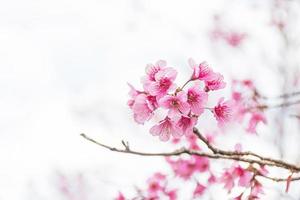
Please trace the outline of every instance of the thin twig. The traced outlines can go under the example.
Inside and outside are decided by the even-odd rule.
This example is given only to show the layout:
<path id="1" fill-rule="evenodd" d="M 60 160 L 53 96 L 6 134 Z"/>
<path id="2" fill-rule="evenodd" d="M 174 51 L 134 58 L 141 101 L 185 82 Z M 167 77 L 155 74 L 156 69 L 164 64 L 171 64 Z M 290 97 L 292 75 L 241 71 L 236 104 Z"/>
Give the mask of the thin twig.
<path id="1" fill-rule="evenodd" d="M 250 110 L 253 109 L 259 109 L 263 110 L 268 109 L 273 109 L 278 108 L 287 107 L 300 104 L 300 99 L 298 100 L 287 102 L 282 103 L 278 104 L 271 105 L 265 104 L 255 106 L 247 108 Z"/>
<path id="2" fill-rule="evenodd" d="M 273 177 L 262 175 L 257 175 L 263 177 L 270 180 L 277 182 L 284 182 L 288 181 L 288 178 L 279 178 Z M 296 181 L 300 180 L 300 179 L 299 175 L 298 177 L 291 178 L 291 181 Z"/>

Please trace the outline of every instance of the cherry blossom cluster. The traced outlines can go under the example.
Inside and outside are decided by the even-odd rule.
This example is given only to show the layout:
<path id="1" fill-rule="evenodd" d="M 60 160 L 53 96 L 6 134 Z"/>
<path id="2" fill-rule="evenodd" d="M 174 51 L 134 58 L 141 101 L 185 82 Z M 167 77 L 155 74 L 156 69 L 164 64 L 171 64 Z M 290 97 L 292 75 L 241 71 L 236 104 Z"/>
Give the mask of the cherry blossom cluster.
<path id="1" fill-rule="evenodd" d="M 264 111 L 264 107 L 260 106 L 263 104 L 260 101 L 260 96 L 256 88 L 251 80 L 233 80 L 232 85 L 232 99 L 234 103 L 234 120 L 240 123 L 245 120 L 247 123 L 246 131 L 249 133 L 257 133 L 256 129 L 258 124 L 262 123 L 266 124 L 267 122 L 266 117 L 263 111 Z"/>
<path id="2" fill-rule="evenodd" d="M 208 100 L 209 92 L 222 89 L 226 86 L 223 75 L 214 71 L 204 62 L 198 64 L 190 58 L 189 63 L 193 71 L 188 81 L 179 88 L 175 83 L 177 72 L 173 67 L 168 67 L 166 62 L 162 60 L 157 61 L 155 65 L 149 63 L 146 68 L 146 74 L 142 77 L 141 82 L 143 86 L 143 90 L 138 90 L 129 84 L 130 88 L 131 88 L 129 94 L 131 98 L 127 103 L 133 112 L 134 119 L 137 123 L 142 124 L 152 119 L 158 109 L 166 111 L 165 117 L 150 129 L 150 133 L 155 136 L 159 136 L 160 140 L 165 141 L 169 140 L 171 136 L 174 138 L 179 138 L 184 135 L 190 135 L 194 126 L 196 125 L 198 119 L 204 111 L 206 109 L 211 111 L 215 117 L 219 125 L 222 126 L 226 123 L 231 120 L 232 114 L 232 101 L 224 101 L 224 98 L 221 98 L 216 106 L 212 108 L 207 108 L 206 105 Z"/>

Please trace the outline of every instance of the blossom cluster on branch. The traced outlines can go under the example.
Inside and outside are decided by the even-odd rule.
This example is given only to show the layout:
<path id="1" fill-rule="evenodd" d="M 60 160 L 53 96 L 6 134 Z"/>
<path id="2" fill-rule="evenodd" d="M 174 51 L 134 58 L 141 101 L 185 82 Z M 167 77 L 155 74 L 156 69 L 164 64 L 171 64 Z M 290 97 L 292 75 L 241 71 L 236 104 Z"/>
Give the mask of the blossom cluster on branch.
<path id="1" fill-rule="evenodd" d="M 193 72 L 189 80 L 181 87 L 177 87 L 174 82 L 178 73 L 174 68 L 166 66 L 166 62 L 161 60 L 154 65 L 150 64 L 146 66 L 146 74 L 142 79 L 143 91 L 137 90 L 131 85 L 129 85 L 131 89 L 130 94 L 131 98 L 128 102 L 129 107 L 132 109 L 135 121 L 140 124 L 143 124 L 151 119 L 156 114 L 155 112 L 160 109 L 168 111 L 161 121 L 150 129 L 150 133 L 155 136 L 159 136 L 160 140 L 165 141 L 169 140 L 171 136 L 174 138 L 179 138 L 184 135 L 188 135 L 192 133 L 193 126 L 196 126 L 198 118 L 202 115 L 204 109 L 210 110 L 213 114 L 218 122 L 219 126 L 223 126 L 227 122 L 231 120 L 232 114 L 232 101 L 225 101 L 222 97 L 214 108 L 207 108 L 206 104 L 208 100 L 209 92 L 225 88 L 224 76 L 219 73 L 214 72 L 205 62 L 197 64 L 190 58 L 189 63 L 193 70 Z M 192 85 L 188 88 L 186 88 L 190 82 Z"/>
<path id="2" fill-rule="evenodd" d="M 150 129 L 150 133 L 154 136 L 158 136 L 161 141 L 165 142 L 169 141 L 175 146 L 181 145 L 181 147 L 171 152 L 152 153 L 132 150 L 126 142 L 122 141 L 124 149 L 116 148 L 99 142 L 83 134 L 84 138 L 111 151 L 146 156 L 164 156 L 166 161 L 173 173 L 172 177 L 160 172 L 158 172 L 148 179 L 146 188 L 137 188 L 135 196 L 129 199 L 154 200 L 165 199 L 174 200 L 178 199 L 181 186 L 177 188 L 170 184 L 179 180 L 192 182 L 194 186 L 187 199 L 197 199 L 206 193 L 211 186 L 222 184 L 225 190 L 230 194 L 234 188 L 240 188 L 239 193 L 232 194 L 232 199 L 238 200 L 245 199 L 259 199 L 264 192 L 264 187 L 259 177 L 278 182 L 286 181 L 286 191 L 288 191 L 291 181 L 300 180 L 300 177 L 292 176 L 300 171 L 300 166 L 295 165 L 284 161 L 267 157 L 248 151 L 243 151 L 241 144 L 237 143 L 233 151 L 224 150 L 215 146 L 214 141 L 217 134 L 210 134 L 204 135 L 196 128 L 200 117 L 204 117 L 204 111 L 208 110 L 216 121 L 217 130 L 223 130 L 230 123 L 246 124 L 245 131 L 249 133 L 257 133 L 257 124 L 266 124 L 267 120 L 264 111 L 268 109 L 288 106 L 299 104 L 300 101 L 288 101 L 274 105 L 270 105 L 263 103 L 267 98 L 260 94 L 251 80 L 233 80 L 231 98 L 227 100 L 222 96 L 214 107 L 209 107 L 211 93 L 217 90 L 224 89 L 226 85 L 223 75 L 212 70 L 206 62 L 196 63 L 192 58 L 188 62 L 192 70 L 190 78 L 181 86 L 176 85 L 175 80 L 177 76 L 177 71 L 162 60 L 157 61 L 156 64 L 147 64 L 146 73 L 141 80 L 143 90 L 139 90 L 129 84 L 130 88 L 128 106 L 132 110 L 134 121 L 140 125 L 150 121 L 154 123 Z M 278 178 L 269 175 L 267 167 L 274 167 L 286 170 L 290 174 L 288 177 Z M 232 160 L 231 166 L 222 166 L 222 173 L 215 172 L 213 166 L 218 163 L 211 160 Z M 117 200 L 123 200 L 127 199 L 123 193 L 119 192 Z M 183 157 L 183 153 L 189 155 Z M 295 95 L 284 95 L 288 97 Z"/>
<path id="3" fill-rule="evenodd" d="M 232 99 L 225 101 L 224 97 L 220 98 L 217 104 L 211 108 L 207 107 L 210 92 L 222 89 L 226 86 L 223 75 L 212 70 L 205 61 L 198 65 L 193 59 L 189 59 L 189 64 L 193 71 L 189 79 L 180 87 L 174 83 L 178 72 L 173 68 L 167 66 L 166 62 L 161 60 L 157 61 L 155 65 L 149 63 L 146 68 L 146 75 L 142 77 L 141 81 L 143 86 L 143 90 L 138 90 L 129 84 L 130 88 L 129 94 L 131 98 L 128 102 L 129 107 L 133 112 L 134 119 L 137 123 L 142 124 L 152 119 L 156 115 L 156 111 L 160 110 L 157 115 L 164 113 L 162 119 L 150 129 L 150 133 L 155 136 L 159 136 L 161 141 L 168 141 L 172 136 L 172 142 L 175 144 L 182 142 L 182 136 L 185 136 L 185 140 L 188 144 L 187 150 L 203 151 L 198 144 L 198 139 L 202 140 L 215 155 L 221 154 L 225 159 L 229 158 L 238 161 L 243 161 L 244 153 L 238 154 L 241 150 L 241 146 L 237 144 L 235 152 L 228 152 L 217 149 L 211 146 L 214 135 L 207 139 L 195 129 L 199 117 L 201 117 L 205 109 L 210 111 L 216 119 L 219 128 L 223 128 L 228 123 L 233 121 L 241 123 L 247 118 L 248 124 L 245 130 L 250 133 L 256 133 L 256 128 L 259 123 L 268 123 L 263 110 L 268 107 L 261 103 L 261 96 L 251 80 L 244 80 L 242 81 L 234 80 L 232 84 Z M 166 160 L 176 177 L 185 180 L 193 180 L 196 174 L 208 174 L 206 182 L 201 183 L 196 179 L 195 187 L 191 198 L 196 198 L 204 194 L 207 188 L 214 184 L 219 183 L 224 184 L 224 188 L 230 193 L 234 187 L 242 187 L 246 189 L 233 199 L 237 200 L 247 196 L 247 199 L 258 199 L 260 194 L 263 194 L 263 187 L 261 183 L 257 178 L 259 176 L 267 177 L 268 172 L 263 162 L 256 162 L 256 160 L 245 160 L 249 165 L 242 165 L 235 161 L 231 167 L 223 169 L 223 173 L 219 176 L 215 175 L 211 168 L 209 157 L 191 154 L 189 158 L 174 157 L 166 157 Z M 153 185 L 149 184 L 147 191 L 139 190 L 138 195 L 133 199 L 146 199 L 150 200 L 160 199 L 165 196 L 172 200 L 177 199 L 177 191 L 175 188 L 170 195 L 165 188 L 159 186 L 159 181 L 157 180 L 154 185 L 155 189 L 153 193 Z M 279 161 L 270 160 L 265 164 L 273 166 L 281 166 Z M 120 192 L 118 200 L 125 199 L 124 195 Z M 265 160 L 260 157 L 252 154 L 261 160 Z M 288 164 L 285 169 L 290 169 Z M 288 186 L 290 181 L 287 178 Z M 165 175 L 163 179 L 167 180 Z M 241 157 L 234 157 L 237 155 Z"/>

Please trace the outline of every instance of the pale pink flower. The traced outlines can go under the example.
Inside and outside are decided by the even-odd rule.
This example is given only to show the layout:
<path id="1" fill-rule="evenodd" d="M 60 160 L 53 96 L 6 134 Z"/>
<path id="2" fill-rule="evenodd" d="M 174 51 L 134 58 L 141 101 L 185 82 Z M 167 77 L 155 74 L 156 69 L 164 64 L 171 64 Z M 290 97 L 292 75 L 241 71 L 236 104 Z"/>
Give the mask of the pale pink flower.
<path id="1" fill-rule="evenodd" d="M 193 133 L 193 128 L 196 124 L 197 122 L 197 118 L 193 117 L 186 116 L 182 115 L 178 121 L 176 122 L 176 126 L 179 130 L 181 132 L 185 135 L 189 135 Z"/>
<path id="2" fill-rule="evenodd" d="M 224 172 L 221 177 L 220 181 L 223 183 L 224 183 L 224 188 L 228 190 L 228 192 L 230 192 L 234 186 L 234 182 L 235 178 L 232 172 L 232 170 L 228 170 Z"/>
<path id="3" fill-rule="evenodd" d="M 267 122 L 265 115 L 261 112 L 253 112 L 255 113 L 251 113 L 251 117 L 249 122 L 248 127 L 246 130 L 247 132 L 252 133 L 256 133 L 256 128 L 258 124 L 258 123 L 262 122 L 262 123 L 266 124 Z"/>
<path id="4" fill-rule="evenodd" d="M 243 33 L 231 32 L 229 33 L 227 33 L 224 37 L 224 38 L 229 45 L 233 47 L 236 47 L 240 45 L 245 38 L 246 36 L 247 35 Z"/>
<path id="5" fill-rule="evenodd" d="M 159 181 L 155 179 L 152 179 L 148 181 L 148 188 L 147 190 L 150 195 L 156 195 L 159 191 L 163 190 L 163 186 L 161 185 L 160 181 Z"/>
<path id="6" fill-rule="evenodd" d="M 205 90 L 208 91 L 216 90 L 225 88 L 226 84 L 224 81 L 224 76 L 219 73 L 214 73 L 212 77 L 208 80 L 205 80 Z"/>
<path id="7" fill-rule="evenodd" d="M 139 94 L 135 99 L 133 105 L 132 104 L 132 109 L 134 114 L 134 118 L 137 123 L 142 124 L 146 121 L 150 120 L 152 117 L 154 113 L 153 112 L 154 108 L 149 102 L 146 95 L 144 94 Z"/>
<path id="8" fill-rule="evenodd" d="M 209 170 L 210 164 L 209 159 L 205 157 L 198 156 L 194 156 L 196 168 L 197 171 L 201 172 L 205 172 Z"/>
<path id="9" fill-rule="evenodd" d="M 198 115 L 202 114 L 204 110 L 204 106 L 206 103 L 208 99 L 208 97 L 207 93 L 201 90 L 200 89 L 198 85 L 196 85 L 188 89 L 187 96 L 187 101 L 191 107 L 191 111 L 195 114 Z"/>
<path id="10" fill-rule="evenodd" d="M 168 93 L 167 92 L 176 88 L 176 86 L 173 82 L 175 79 L 177 75 L 177 73 L 175 69 L 168 67 L 170 68 L 165 68 L 157 72 L 154 77 L 154 81 L 150 81 L 148 84 L 144 85 L 145 89 L 145 91 L 149 92 L 151 96 L 158 96 L 158 99 Z"/>
<path id="11" fill-rule="evenodd" d="M 165 141 L 169 140 L 169 139 L 171 135 L 176 138 L 178 138 L 182 136 L 182 132 L 181 134 L 176 127 L 174 122 L 168 117 L 165 118 L 165 119 L 159 122 L 159 124 L 155 125 L 150 129 L 150 133 L 155 136 L 159 136 L 159 137 L 161 141 Z"/>
<path id="12" fill-rule="evenodd" d="M 189 159 L 184 159 L 180 158 L 176 160 L 173 160 L 169 158 L 166 158 L 167 161 L 171 166 L 175 174 L 180 177 L 186 180 L 190 178 L 195 172 L 205 172 L 209 170 L 209 161 L 207 158 L 198 156 L 193 156 Z"/>
<path id="13" fill-rule="evenodd" d="M 164 108 L 169 109 L 168 116 L 171 118 L 173 118 L 181 116 L 183 114 L 188 114 L 190 110 L 190 107 L 188 103 L 187 102 L 187 94 L 183 91 L 182 91 L 178 93 L 177 94 L 176 96 L 168 95 L 167 95 L 163 97 L 159 100 L 159 105 Z"/>
<path id="14" fill-rule="evenodd" d="M 195 161 L 192 159 L 188 159 L 188 160 L 180 158 L 176 160 L 171 160 L 170 158 L 166 158 L 167 161 L 171 166 L 176 176 L 178 176 L 186 180 L 189 179 L 196 170 L 197 168 L 196 169 Z"/>
<path id="15" fill-rule="evenodd" d="M 258 170 L 261 175 L 266 176 L 269 172 L 266 168 L 265 166 L 261 166 L 259 170 Z"/>
<path id="16" fill-rule="evenodd" d="M 164 178 L 165 176 L 159 173 L 155 173 L 153 177 L 149 178 L 147 182 L 148 184 L 148 188 L 147 190 L 149 194 L 153 196 L 153 195 L 157 195 L 158 192 L 163 190 L 164 189 L 164 185 L 163 187 L 162 182 L 165 178 Z"/>
<path id="17" fill-rule="evenodd" d="M 207 188 L 203 185 L 199 183 L 197 183 L 196 187 L 193 193 L 194 198 L 195 197 L 198 197 L 203 195 L 206 189 Z"/>
<path id="18" fill-rule="evenodd" d="M 130 89 L 129 93 L 128 93 L 131 98 L 132 99 L 128 100 L 127 104 L 131 109 L 135 101 L 135 99 L 139 94 L 143 93 L 143 92 L 136 90 L 131 84 L 127 83 L 130 88 Z"/>
<path id="19" fill-rule="evenodd" d="M 154 81 L 155 83 L 155 76 L 157 73 L 158 72 L 166 67 L 166 61 L 162 60 L 160 60 L 156 62 L 155 65 L 151 64 L 149 64 L 147 65 L 145 70 L 146 74 L 146 76 L 142 77 L 141 81 L 145 90 L 148 88 L 150 83 Z"/>
<path id="20" fill-rule="evenodd" d="M 214 73 L 211 68 L 210 68 L 206 62 L 203 62 L 199 64 L 196 64 L 194 60 L 191 57 L 188 61 L 190 66 L 193 68 L 193 73 L 191 79 L 194 80 L 202 80 L 204 81 L 213 79 Z"/>
<path id="21" fill-rule="evenodd" d="M 245 187 L 249 187 L 251 182 L 251 180 L 253 177 L 253 173 L 250 172 L 238 165 L 238 166 L 234 168 L 234 172 L 233 172 L 235 176 L 239 178 L 238 183 L 239 186 Z"/>
<path id="22" fill-rule="evenodd" d="M 232 93 L 233 107 L 233 112 L 232 114 L 234 118 L 237 122 L 242 122 L 242 121 L 247 113 L 248 113 L 248 109 L 245 107 L 245 103 L 241 93 L 239 92 L 234 92 Z"/>
<path id="23" fill-rule="evenodd" d="M 157 100 L 155 96 L 147 95 L 147 100 L 151 108 L 154 110 L 157 108 L 158 108 L 158 104 Z"/>
<path id="24" fill-rule="evenodd" d="M 258 199 L 258 195 L 260 194 L 264 194 L 263 188 L 262 184 L 255 179 L 254 180 L 254 184 L 251 189 L 251 193 L 250 194 L 249 199 Z"/>
<path id="25" fill-rule="evenodd" d="M 200 150 L 200 148 L 197 143 L 198 138 L 197 137 L 195 134 L 190 134 L 186 135 L 186 138 L 189 143 L 189 148 L 195 150 Z"/>
<path id="26" fill-rule="evenodd" d="M 221 98 L 218 103 L 217 106 L 214 107 L 213 112 L 215 117 L 218 122 L 219 125 L 222 126 L 231 121 L 232 115 L 232 102 L 230 100 L 226 101 L 224 101 L 224 98 Z"/>

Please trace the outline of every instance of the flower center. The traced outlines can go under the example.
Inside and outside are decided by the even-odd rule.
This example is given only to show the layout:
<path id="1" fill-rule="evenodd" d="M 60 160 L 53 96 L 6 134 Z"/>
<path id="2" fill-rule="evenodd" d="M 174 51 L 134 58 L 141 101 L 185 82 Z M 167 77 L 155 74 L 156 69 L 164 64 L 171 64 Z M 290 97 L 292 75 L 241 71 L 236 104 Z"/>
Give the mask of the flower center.
<path id="1" fill-rule="evenodd" d="M 171 85 L 171 81 L 167 78 L 164 78 L 160 80 L 159 84 L 160 88 L 164 90 L 168 90 Z"/>

